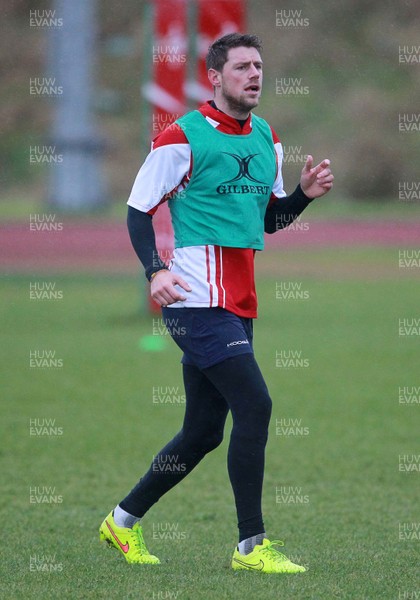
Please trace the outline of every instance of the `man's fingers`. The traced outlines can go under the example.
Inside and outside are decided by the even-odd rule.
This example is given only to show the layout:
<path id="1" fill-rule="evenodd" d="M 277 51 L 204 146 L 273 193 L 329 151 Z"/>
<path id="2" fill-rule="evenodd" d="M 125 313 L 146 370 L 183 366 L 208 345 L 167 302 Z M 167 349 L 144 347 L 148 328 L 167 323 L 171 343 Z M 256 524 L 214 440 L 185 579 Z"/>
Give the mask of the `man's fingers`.
<path id="1" fill-rule="evenodd" d="M 190 286 L 189 285 L 182 277 L 175 275 L 174 275 L 173 279 L 173 283 L 180 286 L 180 287 L 186 291 L 192 291 Z"/>
<path id="2" fill-rule="evenodd" d="M 187 291 L 191 291 L 191 289 L 187 282 L 182 277 L 173 274 L 168 270 L 163 270 L 155 276 L 152 282 L 151 289 L 151 293 L 154 300 L 162 306 L 166 306 L 174 303 L 178 301 L 185 301 L 186 297 L 174 286 L 178 286 Z"/>
<path id="3" fill-rule="evenodd" d="M 304 171 L 309 173 L 311 171 L 313 164 L 313 157 L 310 155 L 308 155 L 305 164 L 303 171 L 304 169 Z"/>
<path id="4" fill-rule="evenodd" d="M 164 289 L 156 292 L 152 295 L 155 301 L 159 303 L 162 306 L 166 306 L 174 303 L 178 301 L 183 301 L 187 298 L 175 291 Z"/>
<path id="5" fill-rule="evenodd" d="M 323 185 L 327 183 L 331 183 L 334 181 L 334 177 L 331 173 L 323 177 L 317 177 L 316 183 L 319 185 Z"/>
<path id="6" fill-rule="evenodd" d="M 328 176 L 322 177 L 318 177 L 317 179 L 317 183 L 328 183 L 333 181 L 334 180 L 334 176 L 331 174 L 326 175 Z"/>
<path id="7" fill-rule="evenodd" d="M 326 169 L 324 169 L 317 173 L 317 179 L 319 179 L 324 178 L 331 174 L 331 170 L 328 168 Z"/>
<path id="8" fill-rule="evenodd" d="M 319 197 L 323 195 L 331 189 L 333 185 L 334 177 L 331 172 L 330 165 L 331 164 L 329 159 L 325 159 L 313 168 L 313 157 L 309 154 L 302 172 L 301 179 L 301 185 L 304 192 L 311 198 Z"/>
<path id="9" fill-rule="evenodd" d="M 330 161 L 329 159 L 325 159 L 313 168 L 313 157 L 310 155 L 308 155 L 306 161 L 304 168 L 303 167 L 303 172 L 314 174 L 318 176 L 320 173 L 322 177 L 322 171 L 329 171 Z"/>
<path id="10" fill-rule="evenodd" d="M 329 169 L 330 161 L 327 159 L 325 159 L 315 167 L 313 169 L 313 174 L 314 172 L 317 176 L 320 175 L 322 176 L 322 173 L 325 171 L 330 171 Z"/>
<path id="11" fill-rule="evenodd" d="M 160 292 L 160 293 L 168 303 L 172 303 L 177 301 L 180 300 L 184 300 L 187 298 L 179 292 L 172 285 L 168 285 L 168 284 L 158 291 Z"/>
<path id="12" fill-rule="evenodd" d="M 333 186 L 333 182 L 332 181 L 330 182 L 324 182 L 320 184 L 319 184 L 322 188 L 330 190 Z"/>

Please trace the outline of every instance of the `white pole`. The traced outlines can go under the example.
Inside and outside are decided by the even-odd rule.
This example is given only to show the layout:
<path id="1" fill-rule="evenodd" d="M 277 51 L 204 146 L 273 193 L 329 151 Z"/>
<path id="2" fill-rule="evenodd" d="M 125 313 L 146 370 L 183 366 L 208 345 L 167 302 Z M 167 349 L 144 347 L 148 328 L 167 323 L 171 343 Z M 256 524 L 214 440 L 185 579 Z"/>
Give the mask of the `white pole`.
<path id="1" fill-rule="evenodd" d="M 53 8 L 62 19 L 62 26 L 50 30 L 49 60 L 49 76 L 55 78 L 57 85 L 62 86 L 62 94 L 50 100 L 56 104 L 51 135 L 51 141 L 56 153 L 62 155 L 62 163 L 51 164 L 48 195 L 49 203 L 64 211 L 91 211 L 104 205 L 106 198 L 105 186 L 101 169 L 101 158 L 103 154 L 103 143 L 96 130 L 93 114 L 95 45 L 96 37 L 96 0 L 53 0 Z"/>

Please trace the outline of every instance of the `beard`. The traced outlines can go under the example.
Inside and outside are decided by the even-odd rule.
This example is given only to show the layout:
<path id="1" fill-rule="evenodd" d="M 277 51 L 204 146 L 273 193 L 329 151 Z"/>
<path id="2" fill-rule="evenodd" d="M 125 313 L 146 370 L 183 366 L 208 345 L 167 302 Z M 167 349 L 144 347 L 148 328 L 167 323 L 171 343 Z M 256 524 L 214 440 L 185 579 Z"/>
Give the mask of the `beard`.
<path id="1" fill-rule="evenodd" d="M 223 98 L 224 98 L 230 110 L 234 113 L 248 115 L 249 112 L 258 105 L 259 101 L 259 96 L 255 98 L 240 98 L 234 97 L 228 93 L 225 89 L 222 89 Z"/>

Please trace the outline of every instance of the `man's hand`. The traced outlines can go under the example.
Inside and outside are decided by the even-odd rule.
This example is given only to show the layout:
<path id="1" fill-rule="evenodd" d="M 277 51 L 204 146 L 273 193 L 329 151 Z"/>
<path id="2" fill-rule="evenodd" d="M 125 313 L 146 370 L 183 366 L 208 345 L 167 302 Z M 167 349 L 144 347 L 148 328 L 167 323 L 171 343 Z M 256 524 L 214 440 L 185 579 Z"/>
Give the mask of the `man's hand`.
<path id="1" fill-rule="evenodd" d="M 317 198 L 324 195 L 332 188 L 334 177 L 329 167 L 331 162 L 327 159 L 325 159 L 315 167 L 313 167 L 313 157 L 309 154 L 304 167 L 302 170 L 300 182 L 302 190 L 306 196 L 312 199 Z"/>
<path id="2" fill-rule="evenodd" d="M 155 274 L 151 282 L 151 295 L 156 302 L 161 306 L 167 306 L 174 303 L 174 302 L 186 300 L 186 297 L 182 295 L 176 290 L 174 286 L 177 285 L 186 291 L 191 291 L 190 286 L 179 276 L 166 269 L 162 269 Z"/>

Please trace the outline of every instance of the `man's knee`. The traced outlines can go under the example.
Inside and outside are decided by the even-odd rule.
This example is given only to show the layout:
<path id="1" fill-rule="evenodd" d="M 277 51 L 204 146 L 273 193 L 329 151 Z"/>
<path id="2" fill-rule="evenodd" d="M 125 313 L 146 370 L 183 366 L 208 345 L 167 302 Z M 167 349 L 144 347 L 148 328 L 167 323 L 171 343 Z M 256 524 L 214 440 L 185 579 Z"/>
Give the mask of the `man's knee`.
<path id="1" fill-rule="evenodd" d="M 223 428 L 219 428 L 208 432 L 199 432 L 191 430 L 187 432 L 183 431 L 183 436 L 193 451 L 205 454 L 217 448 L 223 442 Z"/>
<path id="2" fill-rule="evenodd" d="M 252 403 L 248 403 L 247 410 L 236 410 L 233 415 L 234 434 L 239 436 L 247 440 L 260 440 L 262 444 L 267 441 L 270 420 L 272 408 L 272 402 L 269 394 L 260 392 L 254 399 Z"/>
<path id="3" fill-rule="evenodd" d="M 265 389 L 260 392 L 257 403 L 257 407 L 261 412 L 262 416 L 269 417 L 271 416 L 272 406 L 272 402 L 271 397 L 266 386 Z"/>
<path id="4" fill-rule="evenodd" d="M 203 443 L 206 452 L 210 452 L 216 448 L 222 443 L 223 439 L 223 429 L 217 430 L 210 433 L 204 438 Z"/>
<path id="5" fill-rule="evenodd" d="M 251 408 L 243 415 L 251 425 L 253 424 L 257 427 L 268 427 L 270 420 L 272 409 L 272 400 L 267 390 L 260 390 L 255 396 L 251 404 Z"/>

